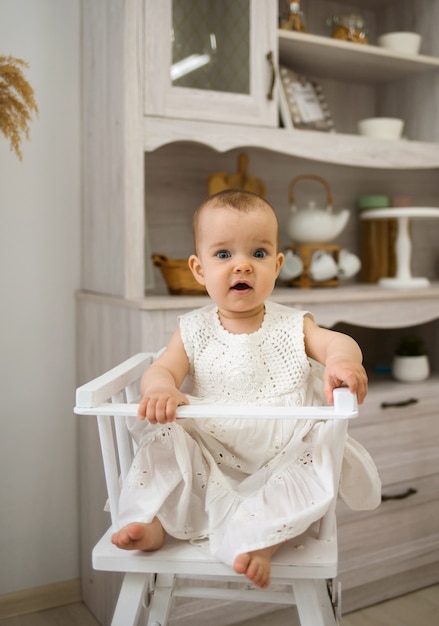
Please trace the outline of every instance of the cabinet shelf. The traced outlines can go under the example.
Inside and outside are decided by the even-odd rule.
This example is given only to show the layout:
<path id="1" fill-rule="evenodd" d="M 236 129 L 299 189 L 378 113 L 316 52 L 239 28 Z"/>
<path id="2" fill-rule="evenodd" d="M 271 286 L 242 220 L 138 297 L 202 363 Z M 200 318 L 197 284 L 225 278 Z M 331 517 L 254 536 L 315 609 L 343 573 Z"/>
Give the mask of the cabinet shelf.
<path id="1" fill-rule="evenodd" d="M 324 77 L 359 83 L 371 83 L 375 84 L 407 78 L 411 75 L 439 69 L 439 58 L 423 55 L 403 55 L 392 52 L 378 46 L 354 44 L 350 42 L 310 34 L 279 30 L 278 35 L 280 63 L 285 65 L 299 73 L 311 77 Z"/>
<path id="2" fill-rule="evenodd" d="M 439 318 L 439 282 L 434 282 L 429 287 L 414 289 L 387 289 L 373 285 L 358 284 L 332 289 L 325 288 L 299 289 L 284 287 L 276 287 L 271 298 L 278 303 L 312 311 L 317 323 L 330 327 L 340 322 L 348 323 L 369 328 L 401 328 L 426 323 Z M 148 294 L 142 298 L 130 299 L 82 291 L 77 294 L 78 300 L 87 300 L 118 308 L 125 308 L 148 312 L 156 312 L 173 311 L 179 314 L 183 311 L 201 307 L 212 301 L 206 296 L 184 296 Z"/>
<path id="3" fill-rule="evenodd" d="M 382 169 L 405 169 L 409 170 L 434 169 L 439 167 L 439 144 L 413 141 L 376 139 L 352 135 L 293 129 L 250 127 L 243 125 L 159 117 L 144 117 L 143 145 L 145 152 L 149 152 L 168 144 L 179 142 L 194 142 L 206 145 L 222 153 L 237 148 L 261 148 L 283 154 L 315 161 L 358 167 Z"/>

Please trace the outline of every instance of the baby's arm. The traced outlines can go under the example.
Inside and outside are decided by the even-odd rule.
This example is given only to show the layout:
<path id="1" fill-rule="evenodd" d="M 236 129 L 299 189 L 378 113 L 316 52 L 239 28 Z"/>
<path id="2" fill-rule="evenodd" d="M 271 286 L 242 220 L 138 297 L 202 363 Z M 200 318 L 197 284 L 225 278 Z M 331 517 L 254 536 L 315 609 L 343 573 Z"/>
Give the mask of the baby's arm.
<path id="1" fill-rule="evenodd" d="M 304 323 L 305 348 L 308 356 L 321 363 L 325 366 L 324 379 L 324 394 L 329 403 L 333 403 L 333 390 L 345 384 L 351 392 L 356 394 L 359 404 L 363 402 L 366 395 L 368 386 L 367 375 L 362 363 L 362 353 L 357 343 L 349 335 L 318 327 L 310 317 L 305 316 Z"/>
<path id="2" fill-rule="evenodd" d="M 166 423 L 174 420 L 177 406 L 188 403 L 188 399 L 179 389 L 189 369 L 189 363 L 184 349 L 179 329 L 174 334 L 165 350 L 160 356 L 146 371 L 142 377 L 140 386 L 141 398 L 138 412 L 139 420 L 147 419 L 152 423 Z"/>

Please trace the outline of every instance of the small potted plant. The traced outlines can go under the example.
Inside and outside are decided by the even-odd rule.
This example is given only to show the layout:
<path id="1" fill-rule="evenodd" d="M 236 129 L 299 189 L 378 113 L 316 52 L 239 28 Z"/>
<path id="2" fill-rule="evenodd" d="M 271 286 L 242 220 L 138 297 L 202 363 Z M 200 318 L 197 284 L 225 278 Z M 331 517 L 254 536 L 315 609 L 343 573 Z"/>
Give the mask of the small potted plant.
<path id="1" fill-rule="evenodd" d="M 392 364 L 392 373 L 394 378 L 402 382 L 416 382 L 424 380 L 428 377 L 430 372 L 428 356 L 426 352 L 424 340 L 420 337 L 415 335 L 408 335 L 402 337 L 397 345 Z"/>
<path id="2" fill-rule="evenodd" d="M 0 130 L 9 141 L 12 150 L 20 160 L 22 159 L 21 144 L 23 134 L 29 140 L 29 124 L 33 114 L 38 114 L 38 108 L 34 96 L 34 92 L 23 73 L 23 69 L 28 67 L 27 63 L 21 59 L 10 56 L 0 55 Z"/>

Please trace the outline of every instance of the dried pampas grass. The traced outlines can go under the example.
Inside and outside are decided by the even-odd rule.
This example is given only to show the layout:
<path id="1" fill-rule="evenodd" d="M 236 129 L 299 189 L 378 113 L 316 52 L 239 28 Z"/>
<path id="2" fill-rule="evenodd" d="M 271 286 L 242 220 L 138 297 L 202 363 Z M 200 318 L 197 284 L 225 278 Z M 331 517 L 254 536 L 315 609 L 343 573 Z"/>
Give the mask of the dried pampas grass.
<path id="1" fill-rule="evenodd" d="M 38 115 L 38 108 L 34 96 L 34 91 L 24 76 L 23 69 L 28 67 L 28 63 L 20 59 L 9 56 L 0 56 L 0 130 L 10 142 L 11 148 L 20 160 L 22 159 L 21 144 L 23 134 L 29 140 L 29 124 L 33 114 Z"/>

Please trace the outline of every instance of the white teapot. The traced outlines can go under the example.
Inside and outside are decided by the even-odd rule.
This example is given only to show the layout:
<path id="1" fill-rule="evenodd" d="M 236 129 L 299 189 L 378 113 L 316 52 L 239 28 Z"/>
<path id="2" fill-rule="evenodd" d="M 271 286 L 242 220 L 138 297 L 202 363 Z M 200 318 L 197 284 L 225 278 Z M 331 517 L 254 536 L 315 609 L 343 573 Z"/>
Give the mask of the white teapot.
<path id="1" fill-rule="evenodd" d="M 290 216 L 288 223 L 288 233 L 291 239 L 296 243 L 311 244 L 328 242 L 338 236 L 347 224 L 350 214 L 349 210 L 345 209 L 337 213 L 332 213 L 332 195 L 329 185 L 326 180 L 318 176 L 312 175 L 301 175 L 291 181 L 289 189 Z M 314 180 L 323 184 L 326 190 L 327 198 L 327 206 L 319 209 L 314 201 L 310 201 L 307 207 L 303 209 L 297 209 L 294 198 L 294 187 L 297 182 L 304 179 Z"/>

